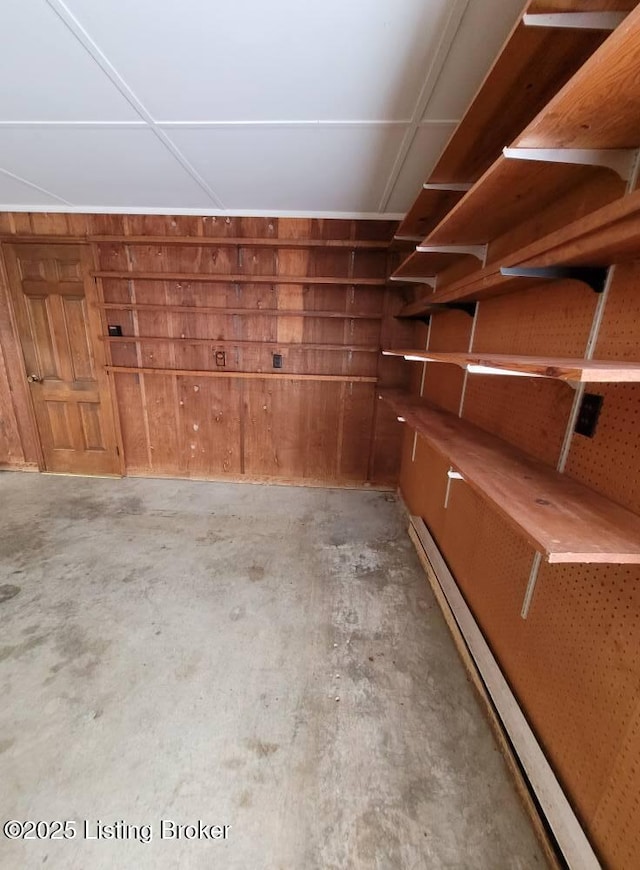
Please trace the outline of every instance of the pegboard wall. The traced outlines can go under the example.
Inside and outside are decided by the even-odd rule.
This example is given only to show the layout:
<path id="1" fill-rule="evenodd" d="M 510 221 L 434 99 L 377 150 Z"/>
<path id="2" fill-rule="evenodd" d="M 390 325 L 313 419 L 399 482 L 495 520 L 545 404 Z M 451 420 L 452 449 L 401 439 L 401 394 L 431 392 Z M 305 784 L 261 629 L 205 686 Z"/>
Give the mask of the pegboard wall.
<path id="1" fill-rule="evenodd" d="M 407 434 L 401 472 L 401 489 L 410 507 L 426 521 L 605 867 L 618 868 L 640 867 L 640 572 L 639 566 L 542 565 L 526 620 L 520 615 L 535 553 L 531 546 L 462 481 L 453 481 L 445 509 L 447 463 L 418 439 L 415 451 Z M 463 394 L 462 416 L 556 468 L 568 427 L 575 392 L 570 385 L 551 380 L 462 374 L 455 366 L 426 363 L 423 397 L 456 414 Z M 585 356 L 600 296 L 574 281 L 559 281 L 480 301 L 477 308 L 473 336 L 473 351 L 548 356 Z M 640 386 L 632 384 L 586 385 L 586 389 L 605 398 L 594 438 L 572 435 L 564 473 L 640 514 Z M 594 358 L 640 361 L 640 264 L 614 267 L 597 334 Z M 429 348 L 440 351 L 468 350 L 472 319 L 456 311 L 432 315 Z M 560 217 L 579 216 L 590 197 L 575 191 L 557 206 Z M 533 219 L 510 233 L 513 245 L 525 244 L 543 232 L 539 220 Z M 509 237 L 502 237 L 497 252 L 509 252 Z M 591 199 L 608 196 L 600 186 Z"/>

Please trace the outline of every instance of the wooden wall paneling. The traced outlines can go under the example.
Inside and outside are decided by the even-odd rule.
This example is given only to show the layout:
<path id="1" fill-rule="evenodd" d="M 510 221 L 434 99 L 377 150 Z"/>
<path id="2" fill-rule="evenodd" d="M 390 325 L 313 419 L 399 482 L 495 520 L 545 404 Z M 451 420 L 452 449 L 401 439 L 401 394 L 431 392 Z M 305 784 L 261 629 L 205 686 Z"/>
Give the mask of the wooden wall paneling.
<path id="1" fill-rule="evenodd" d="M 146 394 L 144 390 L 143 375 L 134 373 L 113 373 L 119 411 L 122 446 L 126 473 L 134 475 L 144 475 L 152 472 L 153 468 L 150 446 L 148 420 L 146 410 Z"/>
<path id="2" fill-rule="evenodd" d="M 26 464 L 12 398 L 11 390 L 3 352 L 0 346 L 0 468 L 23 468 Z"/>
<path id="3" fill-rule="evenodd" d="M 237 476 L 242 473 L 240 457 L 240 401 L 239 382 L 234 380 L 188 377 L 177 377 L 179 430 L 181 445 L 180 454 L 182 461 L 181 472 L 189 476 L 206 478 L 230 474 Z"/>
<path id="4" fill-rule="evenodd" d="M 4 260 L 4 249 L 0 255 L 0 342 L 2 346 L 3 362 L 11 403 L 3 406 L 3 419 L 7 420 L 6 431 L 15 430 L 19 436 L 22 459 L 18 462 L 32 468 L 42 468 L 44 463 L 36 426 L 34 412 L 27 386 L 25 365 L 20 346 L 15 318 L 9 295 L 8 277 Z M 15 455 L 16 447 L 11 449 Z"/>

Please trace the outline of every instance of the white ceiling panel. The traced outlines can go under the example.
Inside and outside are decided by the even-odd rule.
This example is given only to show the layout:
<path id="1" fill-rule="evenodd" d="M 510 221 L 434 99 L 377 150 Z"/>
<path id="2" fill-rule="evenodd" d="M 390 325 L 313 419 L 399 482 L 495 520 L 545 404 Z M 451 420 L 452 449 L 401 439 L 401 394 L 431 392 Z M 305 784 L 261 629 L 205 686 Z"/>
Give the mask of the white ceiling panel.
<path id="1" fill-rule="evenodd" d="M 407 211 L 420 191 L 421 185 L 428 177 L 444 147 L 455 129 L 455 123 L 447 124 L 438 123 L 419 126 L 400 172 L 390 198 L 385 210 L 396 213 L 403 213 Z"/>
<path id="2" fill-rule="evenodd" d="M 470 0 L 461 24 L 424 115 L 425 119 L 461 119 L 524 7 L 524 0 Z"/>
<path id="3" fill-rule="evenodd" d="M 67 0 L 69 8 L 156 120 L 377 120 L 410 118 L 429 65 L 447 19 L 452 0 L 324 0 L 310 4 L 301 0 L 234 0 L 230 2 L 187 0 L 169 3 L 156 0 Z"/>
<path id="4" fill-rule="evenodd" d="M 177 127 L 167 131 L 181 151 L 221 198 L 227 209 L 376 212 L 405 129 L 402 125 L 260 126 L 193 128 Z"/>
<path id="5" fill-rule="evenodd" d="M 123 121 L 138 120 L 138 115 L 47 3 L 42 0 L 2 0 L 0 36 L 0 121 L 39 121 L 64 120 L 97 121 Z"/>
<path id="6" fill-rule="evenodd" d="M 61 205 L 61 200 L 56 198 L 13 177 L 0 170 L 0 202 L 17 206 L 35 206 L 44 204 L 55 205 Z"/>
<path id="7" fill-rule="evenodd" d="M 64 126 L 37 128 L 5 128 L 0 131 L 0 167 L 28 180 L 75 205 L 83 205 L 209 208 L 215 205 L 158 139 L 151 129 L 143 128 L 88 128 Z"/>

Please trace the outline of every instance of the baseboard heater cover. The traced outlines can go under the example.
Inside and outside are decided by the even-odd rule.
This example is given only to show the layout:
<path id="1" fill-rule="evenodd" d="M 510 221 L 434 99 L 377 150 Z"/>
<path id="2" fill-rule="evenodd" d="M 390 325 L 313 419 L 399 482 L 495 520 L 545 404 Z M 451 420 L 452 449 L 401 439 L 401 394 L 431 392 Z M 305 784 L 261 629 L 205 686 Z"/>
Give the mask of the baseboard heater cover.
<path id="1" fill-rule="evenodd" d="M 424 521 L 420 517 L 411 516 L 412 538 L 416 546 L 420 545 L 474 663 L 539 806 L 554 837 L 564 860 L 571 870 L 601 870 L 601 865 L 587 837 L 489 647 Z"/>

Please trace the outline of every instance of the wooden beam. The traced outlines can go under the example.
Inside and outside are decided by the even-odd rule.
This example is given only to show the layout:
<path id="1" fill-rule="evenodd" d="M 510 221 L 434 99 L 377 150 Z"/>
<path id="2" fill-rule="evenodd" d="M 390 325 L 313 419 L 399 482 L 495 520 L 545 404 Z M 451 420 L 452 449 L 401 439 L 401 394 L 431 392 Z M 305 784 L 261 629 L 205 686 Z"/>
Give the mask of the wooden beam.
<path id="1" fill-rule="evenodd" d="M 86 238 L 91 242 L 142 246 L 185 246 L 208 247 L 264 247 L 290 249 L 305 249 L 324 248 L 331 249 L 384 251 L 388 249 L 391 240 L 386 241 L 336 239 L 290 239 L 286 238 L 234 237 L 178 236 L 144 235 L 103 235 L 90 235 Z"/>

